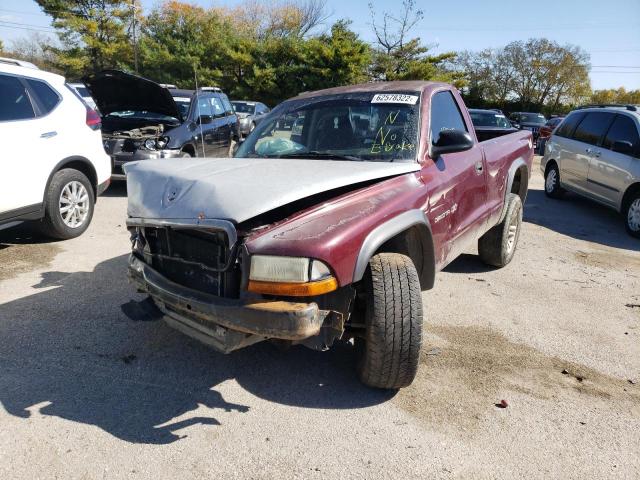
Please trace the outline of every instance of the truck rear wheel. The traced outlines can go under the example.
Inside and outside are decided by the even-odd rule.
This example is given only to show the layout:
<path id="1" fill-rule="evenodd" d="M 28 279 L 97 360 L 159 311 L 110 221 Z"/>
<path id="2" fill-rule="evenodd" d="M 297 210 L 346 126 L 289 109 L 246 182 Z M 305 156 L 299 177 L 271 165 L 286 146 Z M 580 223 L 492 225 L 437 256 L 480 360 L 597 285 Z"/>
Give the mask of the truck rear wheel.
<path id="1" fill-rule="evenodd" d="M 520 198 L 517 194 L 508 194 L 506 201 L 506 213 L 502 222 L 492 228 L 481 237 L 478 242 L 478 250 L 481 260 L 486 264 L 500 268 L 506 266 L 512 259 L 516 249 L 521 227 L 523 215 L 522 202 Z"/>
<path id="2" fill-rule="evenodd" d="M 381 253 L 372 257 L 365 275 L 366 303 L 365 317 L 366 331 L 364 339 L 357 338 L 359 353 L 358 372 L 362 382 L 369 386 L 386 389 L 396 389 L 410 385 L 415 377 L 417 371 L 422 338 L 423 313 L 420 283 L 416 269 L 410 258 L 404 255 L 392 253 Z"/>

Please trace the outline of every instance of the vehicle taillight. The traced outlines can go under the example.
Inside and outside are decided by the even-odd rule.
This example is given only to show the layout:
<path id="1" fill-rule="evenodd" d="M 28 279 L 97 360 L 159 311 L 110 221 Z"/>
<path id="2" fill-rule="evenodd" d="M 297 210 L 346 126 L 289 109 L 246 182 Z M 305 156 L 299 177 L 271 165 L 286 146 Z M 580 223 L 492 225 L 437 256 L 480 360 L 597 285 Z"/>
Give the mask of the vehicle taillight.
<path id="1" fill-rule="evenodd" d="M 101 119 L 98 113 L 93 109 L 86 105 L 86 125 L 93 130 L 97 130 L 101 128 Z"/>

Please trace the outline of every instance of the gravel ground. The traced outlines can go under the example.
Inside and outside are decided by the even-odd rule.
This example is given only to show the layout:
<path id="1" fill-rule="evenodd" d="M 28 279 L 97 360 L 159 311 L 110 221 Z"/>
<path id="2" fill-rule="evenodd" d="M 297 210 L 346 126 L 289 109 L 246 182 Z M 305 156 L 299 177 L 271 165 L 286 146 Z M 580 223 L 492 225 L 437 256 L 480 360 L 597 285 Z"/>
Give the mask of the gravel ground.
<path id="1" fill-rule="evenodd" d="M 613 212 L 570 194 L 560 202 L 544 198 L 542 177 L 536 165 L 525 211 L 525 222 L 514 261 L 505 270 L 489 270 L 469 251 L 438 276 L 435 289 L 424 293 L 426 340 L 416 383 L 394 395 L 361 387 L 354 373 L 354 355 L 348 344 L 320 354 L 297 346 L 283 353 L 268 344 L 259 344 L 224 357 L 154 320 L 144 302 L 125 281 L 125 266 L 129 243 L 125 227 L 126 191 L 117 185 L 99 200 L 93 224 L 82 238 L 49 244 L 23 228 L 0 233 L 0 479 L 137 478 L 529 478 L 640 478 L 640 243 L 625 234 L 621 219 Z M 509 407 L 497 407 L 504 398 Z"/>

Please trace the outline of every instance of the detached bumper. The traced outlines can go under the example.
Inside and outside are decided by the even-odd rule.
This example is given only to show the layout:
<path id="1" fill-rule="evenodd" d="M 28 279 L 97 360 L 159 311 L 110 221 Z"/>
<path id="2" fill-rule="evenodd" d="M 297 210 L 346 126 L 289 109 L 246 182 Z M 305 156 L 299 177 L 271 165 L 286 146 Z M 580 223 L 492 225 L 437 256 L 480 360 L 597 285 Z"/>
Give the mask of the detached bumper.
<path id="1" fill-rule="evenodd" d="M 168 324 L 186 334 L 212 346 L 223 353 L 228 353 L 232 351 L 268 338 L 274 338 L 290 340 L 302 340 L 319 334 L 324 320 L 328 313 L 320 310 L 315 303 L 299 303 L 283 301 L 269 301 L 261 300 L 253 301 L 226 299 L 193 290 L 174 283 L 132 254 L 129 259 L 129 278 L 138 289 L 149 294 L 163 313 Z"/>

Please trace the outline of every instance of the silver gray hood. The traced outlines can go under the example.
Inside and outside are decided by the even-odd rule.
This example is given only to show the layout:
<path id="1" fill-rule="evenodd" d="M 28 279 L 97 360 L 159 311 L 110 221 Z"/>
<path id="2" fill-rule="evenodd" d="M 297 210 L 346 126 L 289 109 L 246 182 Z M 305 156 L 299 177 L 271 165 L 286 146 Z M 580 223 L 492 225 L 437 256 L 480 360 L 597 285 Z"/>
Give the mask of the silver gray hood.
<path id="1" fill-rule="evenodd" d="M 222 219 L 239 223 L 289 203 L 326 191 L 367 181 L 418 171 L 420 167 L 417 162 L 392 163 L 320 160 L 231 158 L 145 160 L 126 164 L 128 199 L 128 216 L 149 219 Z"/>

